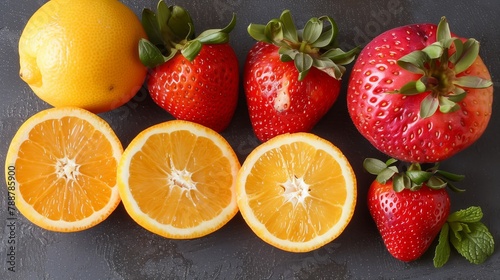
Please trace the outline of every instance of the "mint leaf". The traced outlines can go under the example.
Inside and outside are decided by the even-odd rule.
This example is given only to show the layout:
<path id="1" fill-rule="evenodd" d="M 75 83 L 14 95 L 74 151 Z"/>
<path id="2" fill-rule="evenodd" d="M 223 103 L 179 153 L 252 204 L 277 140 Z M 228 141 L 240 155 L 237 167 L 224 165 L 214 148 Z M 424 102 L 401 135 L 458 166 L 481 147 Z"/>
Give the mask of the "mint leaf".
<path id="1" fill-rule="evenodd" d="M 453 213 L 449 215 L 448 219 L 448 222 L 455 222 L 459 221 L 465 223 L 478 222 L 482 219 L 483 215 L 481 208 L 476 206 L 473 206 L 466 209 L 460 210 Z"/>
<path id="2" fill-rule="evenodd" d="M 487 258 L 493 254 L 494 248 L 494 241 L 492 236 L 487 227 L 483 223 L 479 222 L 474 222 L 472 223 L 468 223 L 468 228 L 470 229 L 470 233 L 463 231 L 458 232 L 461 238 L 459 238 L 455 235 L 450 235 L 450 240 L 456 250 L 470 262 L 474 264 L 479 264 L 484 262 Z"/>
<path id="3" fill-rule="evenodd" d="M 444 266 L 442 265 L 446 264 L 449 258 L 450 254 L 449 233 L 449 227 L 448 223 L 445 223 L 442 228 L 439 235 L 438 244 L 435 249 L 435 255 L 433 260 L 434 264 L 434 267 L 438 268 Z"/>

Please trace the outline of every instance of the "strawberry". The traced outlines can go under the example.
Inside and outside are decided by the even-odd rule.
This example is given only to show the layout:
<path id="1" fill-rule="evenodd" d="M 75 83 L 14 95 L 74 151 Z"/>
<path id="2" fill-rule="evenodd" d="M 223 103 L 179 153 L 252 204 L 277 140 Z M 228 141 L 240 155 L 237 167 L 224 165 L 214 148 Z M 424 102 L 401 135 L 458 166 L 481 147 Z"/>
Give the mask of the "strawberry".
<path id="1" fill-rule="evenodd" d="M 180 6 L 168 6 L 161 0 L 158 4 L 157 14 L 148 9 L 144 9 L 142 15 L 142 22 L 148 36 L 149 40 L 144 39 L 139 42 L 139 51 L 141 60 L 150 70 L 147 82 L 147 87 L 153 101 L 176 118 L 199 123 L 220 132 L 228 126 L 234 114 L 237 105 L 239 74 L 238 62 L 235 52 L 228 42 L 229 34 L 236 24 L 234 15 L 229 25 L 222 29 L 210 29 L 195 37 L 193 28 L 194 24 L 188 12 Z"/>
<path id="2" fill-rule="evenodd" d="M 370 173 L 378 175 L 371 185 L 368 192 L 368 205 L 369 211 L 381 235 L 387 250 L 397 259 L 407 262 L 418 259 L 427 250 L 446 222 L 450 211 L 450 201 L 448 193 L 444 187 L 449 184 L 449 180 L 455 181 L 462 180 L 461 176 L 440 171 L 434 168 L 429 171 L 422 171 L 419 164 L 412 164 L 406 172 L 399 173 L 397 167 L 391 165 L 396 161 L 391 159 L 387 163 L 374 159 L 366 159 L 363 165 Z"/>
<path id="3" fill-rule="evenodd" d="M 248 28 L 249 35 L 258 41 L 249 51 L 246 60 L 244 70 L 244 87 L 249 114 L 254 132 L 259 140 L 263 142 L 279 134 L 305 131 L 309 131 L 327 112 L 332 106 L 338 97 L 341 86 L 340 80 L 345 70 L 345 65 L 353 61 L 358 48 L 345 52 L 334 46 L 338 30 L 335 22 L 331 18 L 326 16 L 310 19 L 302 31 L 297 31 L 289 11 L 285 10 L 278 19 L 273 19 L 266 25 L 250 24 Z"/>
<path id="4" fill-rule="evenodd" d="M 396 28 L 385 32 L 373 39 L 360 53 L 354 65 L 349 81 L 347 97 L 348 110 L 353 123 L 362 135 L 380 151 L 392 157 L 408 162 L 429 163 L 443 161 L 474 143 L 484 132 L 490 119 L 492 111 L 493 89 L 489 72 L 479 55 L 479 44 L 476 40 L 457 37 L 450 32 L 448 24 L 444 16 L 438 25 L 430 24 L 414 24 Z"/>

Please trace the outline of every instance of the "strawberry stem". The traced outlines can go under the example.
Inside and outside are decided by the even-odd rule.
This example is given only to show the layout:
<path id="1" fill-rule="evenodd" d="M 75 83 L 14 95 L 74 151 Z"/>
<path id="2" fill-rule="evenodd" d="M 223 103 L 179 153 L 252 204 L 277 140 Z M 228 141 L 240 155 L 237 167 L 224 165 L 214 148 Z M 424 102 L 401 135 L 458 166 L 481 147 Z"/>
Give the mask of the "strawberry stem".
<path id="1" fill-rule="evenodd" d="M 190 61 L 194 60 L 204 44 L 221 44 L 229 42 L 229 34 L 236 25 L 236 17 L 234 14 L 229 24 L 225 27 L 221 29 L 210 29 L 203 32 L 195 38 L 194 25 L 191 17 L 186 9 L 176 5 L 169 6 L 162 0 L 158 2 L 156 13 L 148 9 L 144 9 L 142 13 L 142 23 L 149 39 L 141 39 L 139 43 L 139 56 L 142 63 L 149 68 L 153 68 L 164 63 L 173 57 L 179 52 Z"/>
<path id="2" fill-rule="evenodd" d="M 336 79 L 340 79 L 346 70 L 344 66 L 352 62 L 360 50 L 359 46 L 347 52 L 335 47 L 338 30 L 337 26 L 334 20 L 326 15 L 318 18 L 314 17 L 307 22 L 302 30 L 298 31 L 293 21 L 290 11 L 286 10 L 281 13 L 280 18 L 271 19 L 266 25 L 253 23 L 248 26 L 247 30 L 250 36 L 258 41 L 264 42 L 278 46 L 281 61 L 285 62 L 294 61 L 296 67 L 299 73 L 299 80 L 304 79 L 311 67 L 315 67 Z"/>
<path id="3" fill-rule="evenodd" d="M 432 166 L 424 170 L 419 163 L 408 163 L 406 170 L 400 171 L 394 164 L 398 161 L 392 158 L 385 162 L 378 159 L 368 158 L 363 161 L 363 166 L 369 173 L 377 176 L 376 180 L 380 183 L 385 183 L 392 179 L 395 192 L 399 192 L 405 189 L 416 190 L 420 189 L 424 184 L 433 189 L 441 189 L 447 187 L 456 192 L 463 192 L 464 190 L 456 188 L 453 184 L 453 182 L 458 182 L 464 179 L 465 176 L 443 171 L 439 169 L 439 163 L 436 163 Z"/>
<path id="4" fill-rule="evenodd" d="M 464 44 L 461 39 L 452 37 L 446 17 L 442 17 L 437 29 L 436 36 L 436 42 L 426 47 L 422 50 L 415 51 L 404 56 L 397 61 L 399 66 L 408 71 L 422 75 L 418 81 L 411 81 L 398 90 L 389 92 L 410 95 L 426 93 L 428 96 L 424 98 L 421 104 L 420 117 L 425 118 L 432 116 L 438 109 L 443 113 L 448 113 L 456 111 L 460 108 L 458 102 L 464 98 L 466 93 L 465 88 L 486 88 L 492 86 L 492 82 L 476 76 L 465 76 L 457 77 L 457 75 L 463 72 L 471 66 L 479 55 L 479 43 L 474 39 L 467 39 Z"/>

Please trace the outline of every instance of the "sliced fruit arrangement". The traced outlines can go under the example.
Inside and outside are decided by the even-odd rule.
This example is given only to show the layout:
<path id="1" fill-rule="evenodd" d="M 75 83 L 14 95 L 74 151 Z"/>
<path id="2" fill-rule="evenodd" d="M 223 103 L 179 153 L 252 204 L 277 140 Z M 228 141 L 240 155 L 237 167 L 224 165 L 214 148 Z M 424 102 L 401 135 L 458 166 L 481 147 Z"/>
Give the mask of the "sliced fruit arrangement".
<path id="1" fill-rule="evenodd" d="M 328 141 L 309 133 L 281 134 L 259 146 L 249 154 L 242 166 L 237 178 L 237 196 L 239 209 L 246 222 L 256 235 L 266 242 L 280 249 L 293 252 L 305 252 L 314 250 L 332 241 L 342 233 L 351 219 L 354 212 L 357 194 L 356 185 L 356 177 L 347 159 L 338 148 Z"/>
<path id="2" fill-rule="evenodd" d="M 99 223 L 108 217 L 119 204 L 120 200 L 116 179 L 117 166 L 123 151 L 121 143 L 109 125 L 95 114 L 79 108 L 52 108 L 38 113 L 26 120 L 15 135 L 11 143 L 6 157 L 5 174 L 9 174 L 8 170 L 14 170 L 15 175 L 7 178 L 8 182 L 15 182 L 15 204 L 18 209 L 28 220 L 41 227 L 52 231 L 69 232 L 84 230 Z"/>
<path id="3" fill-rule="evenodd" d="M 398 161 L 392 158 L 385 162 L 372 158 L 364 160 L 364 167 L 368 172 L 377 176 L 371 185 L 368 194 L 368 207 L 388 251 L 395 258 L 406 262 L 413 261 L 421 257 L 429 248 L 439 233 L 439 243 L 435 250 L 434 265 L 439 268 L 446 263 L 450 254 L 450 242 L 465 257 L 472 263 L 481 263 L 493 253 L 494 245 L 493 237 L 485 225 L 481 223 L 482 213 L 480 207 L 473 207 L 450 214 L 450 201 L 449 196 L 445 188 L 449 187 L 456 191 L 463 191 L 456 188 L 452 183 L 463 180 L 464 176 L 451 173 L 438 169 L 440 165 L 436 164 L 424 171 L 419 163 L 411 163 L 406 170 L 400 170 L 393 164 Z"/>
<path id="4" fill-rule="evenodd" d="M 139 225 L 152 232 L 168 238 L 185 239 L 200 237 L 211 233 L 225 225 L 238 211 L 236 200 L 236 176 L 240 166 L 237 156 L 227 141 L 216 131 L 195 123 L 181 120 L 173 120 L 153 126 L 141 132 L 127 147 L 120 161 L 118 171 L 118 182 L 121 197 L 126 210 Z"/>
<path id="5" fill-rule="evenodd" d="M 234 114 L 238 98 L 239 69 L 236 55 L 229 43 L 229 35 L 236 23 L 235 15 L 229 24 L 223 29 L 209 29 L 195 37 L 194 24 L 192 19 L 187 10 L 177 5 L 169 6 L 163 1 L 159 1 L 156 14 L 148 9 L 144 9 L 142 15 L 142 22 L 150 40 L 142 39 L 139 44 L 139 53 L 141 61 L 150 69 L 147 85 L 150 94 L 154 102 L 178 119 L 187 120 L 201 124 L 220 132 L 228 126 Z"/>
<path id="6" fill-rule="evenodd" d="M 50 0 L 35 12 L 25 26 L 19 41 L 20 76 L 31 88 L 36 95 L 49 104 L 56 107 L 74 106 L 86 109 L 96 113 L 112 110 L 126 103 L 139 91 L 145 80 L 147 68 L 141 64 L 137 50 L 137 44 L 141 38 L 147 37 L 139 19 L 132 10 L 121 2 L 116 0 L 94 0 L 80 1 Z"/>
<path id="7" fill-rule="evenodd" d="M 250 50 L 246 59 L 244 71 L 244 86 L 249 114 L 253 129 L 258 139 L 264 142 L 277 135 L 285 133 L 302 132 L 308 132 L 327 112 L 332 106 L 338 97 L 341 85 L 340 79 L 345 71 L 345 65 L 353 61 L 358 50 L 358 48 L 345 52 L 335 46 L 338 33 L 338 29 L 334 20 L 327 16 L 311 18 L 305 25 L 303 30 L 297 31 L 290 12 L 286 9 L 279 18 L 270 20 L 266 25 L 252 24 L 248 25 L 248 32 L 252 38 L 258 41 Z"/>
<path id="8" fill-rule="evenodd" d="M 447 20 L 443 17 L 438 26 L 431 24 L 414 24 L 396 28 L 385 32 L 373 39 L 361 52 L 353 68 L 349 82 L 347 97 L 348 110 L 354 124 L 362 135 L 380 151 L 392 157 L 409 162 L 430 163 L 443 161 L 474 143 L 484 132 L 491 117 L 493 96 L 493 89 L 489 72 L 479 55 L 479 43 L 473 39 L 465 39 L 451 34 Z"/>

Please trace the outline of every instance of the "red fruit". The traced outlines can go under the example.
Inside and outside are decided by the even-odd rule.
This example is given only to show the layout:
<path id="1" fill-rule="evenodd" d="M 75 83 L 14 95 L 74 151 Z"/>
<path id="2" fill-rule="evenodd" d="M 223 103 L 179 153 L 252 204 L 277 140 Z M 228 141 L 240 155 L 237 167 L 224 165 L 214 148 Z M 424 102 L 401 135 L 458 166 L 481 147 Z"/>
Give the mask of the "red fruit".
<path id="1" fill-rule="evenodd" d="M 307 132 L 324 116 L 334 103 L 338 96 L 341 85 L 340 79 L 345 70 L 343 66 L 354 60 L 357 49 L 346 52 L 332 46 L 337 35 L 337 27 L 333 19 L 325 16 L 311 19 L 306 23 L 303 32 L 297 32 L 289 11 L 285 10 L 278 19 L 271 20 L 267 25 L 251 24 L 248 28 L 249 34 L 258 41 L 249 52 L 246 60 L 244 72 L 244 86 L 249 113 L 254 132 L 259 140 L 263 142 L 282 133 Z"/>
<path id="2" fill-rule="evenodd" d="M 446 20 L 443 18 L 439 26 L 432 24 L 414 24 L 393 29 L 385 32 L 373 39 L 361 52 L 354 66 L 350 77 L 347 96 L 348 111 L 354 124 L 361 134 L 380 151 L 392 157 L 409 162 L 435 162 L 442 161 L 471 145 L 483 134 L 491 117 L 493 94 L 488 70 L 478 54 L 479 43 L 472 39 L 449 40 L 450 34 Z M 415 51 L 419 51 L 416 57 L 406 56 Z M 460 51 L 454 56 L 457 44 L 461 45 Z M 439 45 L 430 46 L 434 43 L 439 39 Z M 435 55 L 441 50 L 440 56 Z"/>
<path id="3" fill-rule="evenodd" d="M 153 101 L 176 118 L 201 124 L 219 132 L 225 129 L 229 124 L 236 109 L 239 92 L 238 84 L 239 78 L 238 60 L 234 51 L 228 43 L 230 34 L 236 23 L 235 15 L 229 24 L 223 29 L 209 29 L 195 37 L 193 28 L 194 24 L 187 10 L 177 5 L 167 6 L 164 1 L 160 0 L 157 7 L 157 14 L 148 9 L 144 9 L 142 16 L 142 22 L 149 39 L 139 40 L 139 55 L 142 63 L 150 69 L 147 86 Z"/>
<path id="4" fill-rule="evenodd" d="M 429 188 L 424 184 L 419 190 L 415 191 L 405 189 L 399 192 L 395 192 L 393 188 L 393 181 L 390 180 L 385 183 L 380 183 L 375 180 L 371 185 L 368 194 L 368 205 L 370 213 L 373 218 L 380 233 L 387 249 L 394 257 L 402 261 L 409 262 L 417 259 L 428 249 L 446 221 L 450 211 L 450 202 L 448 194 L 445 189 L 434 190 Z"/>
<path id="5" fill-rule="evenodd" d="M 189 120 L 206 126 L 218 131 L 224 130 L 229 124 L 235 112 L 238 96 L 238 82 L 239 76 L 237 58 L 232 48 L 227 44 L 204 45 L 192 63 L 179 53 L 173 58 L 161 65 L 151 70 L 147 85 L 151 96 L 154 102 L 178 119 Z"/>
<path id="6" fill-rule="evenodd" d="M 341 85 L 340 81 L 315 68 L 311 68 L 308 74 L 302 81 L 297 80 L 299 73 L 293 62 L 281 62 L 277 46 L 263 42 L 257 42 L 248 54 L 244 71 L 244 86 L 249 113 L 254 132 L 259 140 L 264 142 L 277 135 L 289 132 L 303 132 L 310 131 L 313 127 L 328 111 L 338 97 Z"/>

